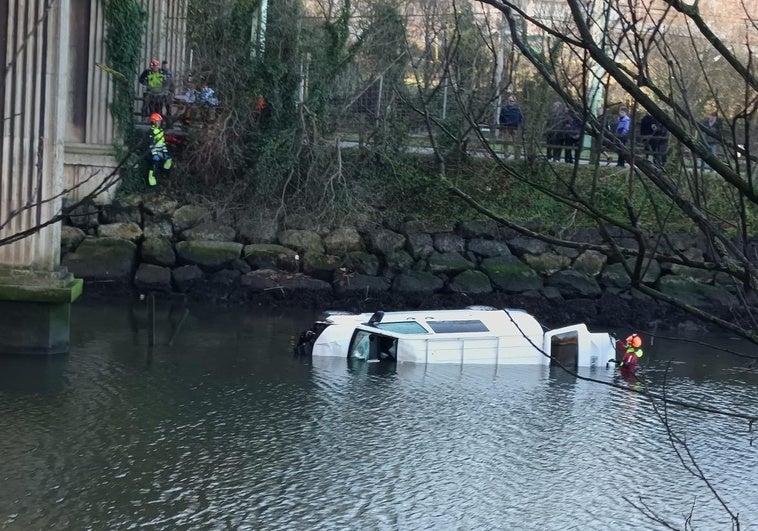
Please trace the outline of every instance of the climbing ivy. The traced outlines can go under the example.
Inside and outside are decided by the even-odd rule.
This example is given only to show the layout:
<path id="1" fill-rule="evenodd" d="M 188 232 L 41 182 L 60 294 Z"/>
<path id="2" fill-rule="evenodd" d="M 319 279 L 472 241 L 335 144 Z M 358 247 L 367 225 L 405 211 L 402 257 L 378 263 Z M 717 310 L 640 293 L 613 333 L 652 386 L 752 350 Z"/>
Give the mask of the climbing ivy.
<path id="1" fill-rule="evenodd" d="M 133 113 L 135 93 L 135 73 L 137 72 L 141 49 L 141 44 L 146 13 L 139 4 L 137 0 L 104 0 L 104 14 L 106 25 L 106 60 L 110 68 L 117 73 L 112 76 L 114 91 L 113 100 L 110 106 L 110 110 L 115 124 L 117 136 L 122 140 L 128 139 L 132 131 L 133 125 Z"/>

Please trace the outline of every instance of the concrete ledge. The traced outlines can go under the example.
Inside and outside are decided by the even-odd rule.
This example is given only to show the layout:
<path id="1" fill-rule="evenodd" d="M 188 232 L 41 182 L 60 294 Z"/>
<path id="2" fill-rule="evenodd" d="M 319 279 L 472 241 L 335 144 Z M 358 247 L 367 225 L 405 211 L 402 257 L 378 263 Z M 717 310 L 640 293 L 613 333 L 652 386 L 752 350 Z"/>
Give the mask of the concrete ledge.
<path id="1" fill-rule="evenodd" d="M 9 268 L 0 266 L 0 301 L 26 301 L 59 303 L 60 302 L 73 302 L 81 295 L 83 287 L 83 281 L 75 277 L 65 269 L 53 272 Z"/>
<path id="2" fill-rule="evenodd" d="M 66 143 L 64 147 L 64 164 L 69 165 L 91 166 L 95 167 L 114 168 L 119 164 L 116 158 L 115 150 L 112 145 L 80 144 Z"/>
<path id="3" fill-rule="evenodd" d="M 44 302 L 57 303 L 67 302 L 69 303 L 73 302 L 81 295 L 83 288 L 83 279 L 73 279 L 67 286 L 63 287 L 8 285 L 0 284 L 0 301 Z"/>

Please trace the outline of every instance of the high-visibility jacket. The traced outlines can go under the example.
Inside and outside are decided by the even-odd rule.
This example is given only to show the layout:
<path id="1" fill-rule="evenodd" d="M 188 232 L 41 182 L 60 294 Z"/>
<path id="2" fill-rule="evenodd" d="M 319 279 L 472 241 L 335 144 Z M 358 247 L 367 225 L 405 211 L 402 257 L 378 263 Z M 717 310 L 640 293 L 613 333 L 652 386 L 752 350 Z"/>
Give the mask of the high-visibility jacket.
<path id="1" fill-rule="evenodd" d="M 622 368 L 633 371 L 636 367 L 639 360 L 643 355 L 643 350 L 640 348 L 635 348 L 629 344 L 626 348 L 625 354 L 622 358 L 622 362 L 620 366 Z"/>
<path id="2" fill-rule="evenodd" d="M 169 77 L 165 71 L 161 70 L 154 70 L 148 69 L 143 71 L 139 79 L 139 83 L 145 86 L 149 92 L 156 93 L 161 93 L 168 89 Z"/>
<path id="3" fill-rule="evenodd" d="M 161 158 L 168 158 L 168 152 L 163 129 L 157 125 L 153 124 L 151 127 L 151 131 L 152 139 L 150 148 L 153 157 L 158 156 Z"/>

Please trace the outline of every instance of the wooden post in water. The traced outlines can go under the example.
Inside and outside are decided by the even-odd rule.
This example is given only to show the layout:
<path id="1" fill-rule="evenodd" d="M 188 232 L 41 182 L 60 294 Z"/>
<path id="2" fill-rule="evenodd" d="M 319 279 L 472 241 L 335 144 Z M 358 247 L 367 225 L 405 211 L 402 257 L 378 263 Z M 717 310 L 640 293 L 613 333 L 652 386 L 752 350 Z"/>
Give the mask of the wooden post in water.
<path id="1" fill-rule="evenodd" d="M 174 340 L 178 334 L 181 327 L 184 322 L 189 315 L 191 311 L 187 308 L 185 308 L 183 314 L 172 335 L 169 341 L 169 346 L 173 346 Z"/>
<path id="2" fill-rule="evenodd" d="M 148 298 L 148 345 L 152 348 L 155 344 L 155 296 L 154 292 L 150 292 Z"/>

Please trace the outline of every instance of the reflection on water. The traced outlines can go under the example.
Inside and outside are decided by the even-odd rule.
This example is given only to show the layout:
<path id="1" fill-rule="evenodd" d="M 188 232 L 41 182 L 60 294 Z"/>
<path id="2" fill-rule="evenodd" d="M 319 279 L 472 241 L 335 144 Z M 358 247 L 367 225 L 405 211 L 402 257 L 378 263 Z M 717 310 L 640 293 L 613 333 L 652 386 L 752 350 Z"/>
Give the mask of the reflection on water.
<path id="1" fill-rule="evenodd" d="M 9 356 L 0 359 L 0 392 L 17 393 L 29 395 L 37 393 L 47 395 L 55 394 L 63 391 L 65 377 L 64 372 L 68 366 L 67 356 L 38 357 L 20 356 Z"/>
<path id="2" fill-rule="evenodd" d="M 155 347 L 148 348 L 145 306 L 95 308 L 74 305 L 71 354 L 54 358 L 1 358 L 0 368 L 0 529 L 115 529 L 137 527 L 156 529 L 590 529 L 663 529 L 622 500 L 643 501 L 657 514 L 680 528 L 694 501 L 695 520 L 701 529 L 730 529 L 727 516 L 700 482 L 685 471 L 668 445 L 665 432 L 646 399 L 542 367 L 432 366 L 327 360 L 315 363 L 291 357 L 293 346 L 314 315 L 289 311 L 193 308 L 185 319 L 183 306 L 158 305 Z M 673 429 L 686 437 L 694 455 L 747 530 L 758 526 L 758 453 L 742 420 L 671 409 Z M 685 399 L 755 413 L 758 409 L 758 377 L 743 361 L 676 343 L 659 342 L 646 349 L 646 379 L 660 383 L 670 359 L 669 391 Z M 614 373 L 589 369 L 580 374 L 612 382 Z"/>

